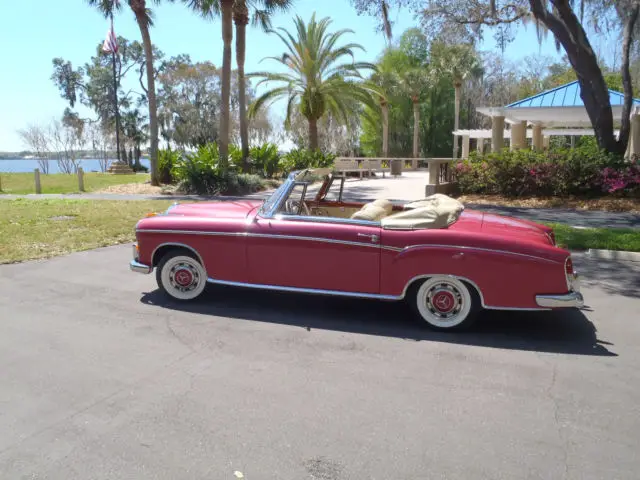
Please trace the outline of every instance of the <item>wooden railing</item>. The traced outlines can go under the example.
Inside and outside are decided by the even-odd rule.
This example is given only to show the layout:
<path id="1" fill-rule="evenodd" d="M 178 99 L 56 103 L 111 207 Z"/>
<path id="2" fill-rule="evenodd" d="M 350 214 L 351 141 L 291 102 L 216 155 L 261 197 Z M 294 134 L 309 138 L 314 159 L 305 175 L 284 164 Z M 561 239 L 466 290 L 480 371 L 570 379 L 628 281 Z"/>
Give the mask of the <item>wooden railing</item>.
<path id="1" fill-rule="evenodd" d="M 370 157 L 337 157 L 334 163 L 334 169 L 339 172 L 359 172 L 361 179 L 365 173 L 378 172 L 382 172 L 384 177 L 385 172 L 391 172 L 391 161 L 397 161 L 401 162 L 401 166 L 400 171 L 429 171 L 429 184 L 440 185 L 438 184 L 449 182 L 451 178 L 449 165 L 457 159 L 450 158 L 392 158 Z"/>

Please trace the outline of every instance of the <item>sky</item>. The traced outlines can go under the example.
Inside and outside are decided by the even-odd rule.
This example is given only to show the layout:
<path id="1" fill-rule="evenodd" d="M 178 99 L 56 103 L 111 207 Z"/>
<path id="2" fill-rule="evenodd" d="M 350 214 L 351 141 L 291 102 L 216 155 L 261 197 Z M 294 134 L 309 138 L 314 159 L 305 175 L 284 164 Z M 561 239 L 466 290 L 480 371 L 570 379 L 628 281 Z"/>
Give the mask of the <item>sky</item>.
<path id="1" fill-rule="evenodd" d="M 60 118 L 67 105 L 50 79 L 52 72 L 52 58 L 59 57 L 70 60 L 75 68 L 86 63 L 95 52 L 96 45 L 104 40 L 108 26 L 108 21 L 83 0 L 26 0 L 14 1 L 0 0 L 0 55 L 2 63 L 0 78 L 0 151 L 19 151 L 26 148 L 16 131 L 30 123 L 45 124 L 54 118 Z M 188 52 L 193 61 L 209 61 L 221 66 L 222 44 L 219 20 L 207 21 L 192 13 L 178 1 L 154 7 L 155 23 L 151 31 L 152 40 L 168 57 Z M 296 0 L 292 13 L 276 15 L 273 19 L 273 27 L 293 28 L 292 16 L 298 15 L 307 21 L 315 10 L 317 18 L 329 16 L 333 19 L 332 29 L 350 28 L 356 32 L 345 37 L 345 41 L 355 41 L 363 45 L 367 50 L 356 58 L 360 61 L 375 61 L 386 45 L 385 35 L 376 31 L 377 19 L 366 15 L 359 16 L 348 0 Z M 284 50 L 281 42 L 277 37 L 265 34 L 258 28 L 248 28 L 246 72 L 269 69 L 269 61 L 259 62 L 266 56 L 281 54 Z M 528 55 L 539 54 L 558 56 L 551 38 L 539 46 L 533 28 L 520 30 L 517 39 L 505 50 L 505 57 L 515 61 Z M 140 33 L 132 13 L 126 8 L 114 18 L 116 34 L 131 40 L 140 40 Z M 418 25 L 413 16 L 408 10 L 392 10 L 391 15 L 394 24 L 394 35 L 398 35 L 407 28 Z M 283 116 L 277 107 L 283 104 L 276 104 L 272 113 L 276 116 Z M 495 48 L 491 40 L 480 47 L 484 49 Z"/>

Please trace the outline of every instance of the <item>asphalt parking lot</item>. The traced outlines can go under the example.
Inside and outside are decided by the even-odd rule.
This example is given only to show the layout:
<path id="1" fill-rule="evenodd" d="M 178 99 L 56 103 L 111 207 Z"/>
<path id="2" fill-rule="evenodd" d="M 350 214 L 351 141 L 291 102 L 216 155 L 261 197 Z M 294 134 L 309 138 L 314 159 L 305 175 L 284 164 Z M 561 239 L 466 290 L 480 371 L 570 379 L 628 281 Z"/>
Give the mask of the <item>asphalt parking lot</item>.
<path id="1" fill-rule="evenodd" d="M 455 334 L 434 333 L 409 320 L 407 309 L 398 304 L 211 287 L 205 299 L 186 306 L 170 302 L 157 293 L 154 277 L 129 273 L 130 246 L 117 246 L 47 260 L 0 267 L 0 479 L 235 479 L 241 471 L 246 480 L 357 479 L 638 479 L 640 459 L 640 266 L 578 257 L 574 263 L 583 273 L 584 310 L 556 313 L 486 312 L 472 331 Z"/>

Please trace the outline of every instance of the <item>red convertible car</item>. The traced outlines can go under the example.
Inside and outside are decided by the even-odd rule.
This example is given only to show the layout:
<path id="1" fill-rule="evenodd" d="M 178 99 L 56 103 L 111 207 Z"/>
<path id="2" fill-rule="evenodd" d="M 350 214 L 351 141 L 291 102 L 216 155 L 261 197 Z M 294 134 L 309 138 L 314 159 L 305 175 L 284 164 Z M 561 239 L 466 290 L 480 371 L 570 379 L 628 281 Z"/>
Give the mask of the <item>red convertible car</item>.
<path id="1" fill-rule="evenodd" d="M 237 200 L 173 204 L 166 212 L 141 219 L 137 225 L 131 270 L 146 274 L 156 269 L 156 279 L 160 290 L 177 300 L 191 300 L 201 295 L 207 283 L 306 293 L 348 296 L 394 301 L 406 299 L 414 308 L 418 317 L 435 329 L 446 330 L 468 326 L 479 309 L 519 310 L 543 310 L 584 305 L 569 251 L 556 246 L 553 229 L 532 222 L 465 209 L 458 200 L 439 194 L 405 204 L 395 204 L 385 199 L 365 203 L 342 200 L 346 180 L 326 169 L 295 172 L 265 200 Z"/>

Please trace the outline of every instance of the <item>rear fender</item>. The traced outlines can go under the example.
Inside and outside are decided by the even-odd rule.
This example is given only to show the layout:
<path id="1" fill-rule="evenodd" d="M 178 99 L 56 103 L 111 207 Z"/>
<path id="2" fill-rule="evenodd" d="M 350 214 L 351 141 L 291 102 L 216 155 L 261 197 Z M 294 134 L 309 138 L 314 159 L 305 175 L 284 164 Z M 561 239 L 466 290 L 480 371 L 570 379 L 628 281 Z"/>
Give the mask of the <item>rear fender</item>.
<path id="1" fill-rule="evenodd" d="M 484 306 L 488 308 L 538 308 L 535 299 L 536 294 L 545 293 L 566 293 L 567 287 L 563 262 L 531 255 L 469 247 L 439 246 L 429 246 L 425 245 L 408 248 L 398 252 L 386 251 L 382 254 L 381 267 L 381 293 L 389 295 L 403 295 L 412 281 L 439 274 L 452 275 L 468 281 L 479 290 Z"/>

